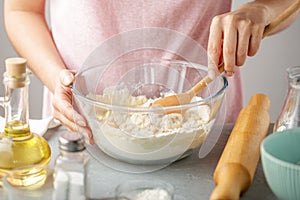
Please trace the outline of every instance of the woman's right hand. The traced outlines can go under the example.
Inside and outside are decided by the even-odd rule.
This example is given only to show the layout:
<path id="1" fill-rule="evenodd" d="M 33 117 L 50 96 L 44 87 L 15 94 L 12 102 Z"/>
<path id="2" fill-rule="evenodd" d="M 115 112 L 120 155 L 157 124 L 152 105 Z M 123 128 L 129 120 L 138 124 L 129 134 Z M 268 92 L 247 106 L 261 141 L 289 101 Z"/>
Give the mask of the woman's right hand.
<path id="1" fill-rule="evenodd" d="M 88 138 L 89 143 L 93 145 L 93 137 L 91 129 L 88 126 L 88 124 L 84 117 L 79 114 L 73 107 L 72 102 L 72 93 L 70 87 L 71 83 L 73 82 L 75 73 L 74 71 L 66 70 L 62 70 L 59 75 L 59 81 L 56 85 L 52 103 L 54 110 L 53 115 L 55 119 L 59 120 L 62 124 L 64 126 L 70 131 L 79 132 L 83 133 L 86 138 Z"/>

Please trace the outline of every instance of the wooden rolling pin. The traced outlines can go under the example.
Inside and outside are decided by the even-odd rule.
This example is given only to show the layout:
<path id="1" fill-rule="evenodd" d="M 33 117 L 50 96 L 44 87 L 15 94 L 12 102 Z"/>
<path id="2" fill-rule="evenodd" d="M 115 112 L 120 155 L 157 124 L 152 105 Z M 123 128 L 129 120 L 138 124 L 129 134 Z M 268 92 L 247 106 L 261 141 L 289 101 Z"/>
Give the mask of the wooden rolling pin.
<path id="1" fill-rule="evenodd" d="M 216 186 L 210 197 L 210 200 L 232 200 L 239 199 L 241 194 L 249 188 L 252 182 L 260 156 L 260 146 L 261 142 L 268 132 L 270 121 L 269 113 L 268 112 L 270 105 L 270 101 L 268 97 L 263 94 L 257 94 L 252 96 L 247 106 L 242 109 L 239 115 L 222 154 L 215 170 L 214 175 L 214 179 Z"/>

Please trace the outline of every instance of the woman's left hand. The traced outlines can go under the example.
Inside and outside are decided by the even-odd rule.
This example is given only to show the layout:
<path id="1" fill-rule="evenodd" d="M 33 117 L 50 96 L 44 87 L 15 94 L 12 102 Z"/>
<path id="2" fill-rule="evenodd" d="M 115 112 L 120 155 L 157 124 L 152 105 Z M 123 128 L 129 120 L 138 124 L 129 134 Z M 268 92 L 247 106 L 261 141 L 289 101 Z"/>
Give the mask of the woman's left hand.
<path id="1" fill-rule="evenodd" d="M 53 103 L 52 101 L 54 111 L 53 112 L 53 116 L 58 120 L 70 131 L 76 132 L 80 132 L 87 138 L 89 143 L 92 144 L 94 143 L 92 132 L 85 118 L 78 113 L 74 108 L 72 103 L 73 99 L 72 93 L 70 87 L 74 79 L 75 73 L 74 71 L 66 70 L 61 70 L 59 77 L 59 81 L 56 85 L 55 91 L 53 97 Z"/>

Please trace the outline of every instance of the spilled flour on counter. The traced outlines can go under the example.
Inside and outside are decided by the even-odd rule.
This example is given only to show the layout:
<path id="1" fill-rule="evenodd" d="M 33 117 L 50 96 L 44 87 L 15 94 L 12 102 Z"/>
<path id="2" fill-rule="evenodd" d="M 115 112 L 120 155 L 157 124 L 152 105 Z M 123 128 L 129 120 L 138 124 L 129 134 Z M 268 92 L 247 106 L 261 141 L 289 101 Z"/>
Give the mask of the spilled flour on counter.
<path id="1" fill-rule="evenodd" d="M 171 195 L 166 191 L 162 189 L 147 189 L 140 193 L 135 196 L 132 200 L 171 200 Z"/>

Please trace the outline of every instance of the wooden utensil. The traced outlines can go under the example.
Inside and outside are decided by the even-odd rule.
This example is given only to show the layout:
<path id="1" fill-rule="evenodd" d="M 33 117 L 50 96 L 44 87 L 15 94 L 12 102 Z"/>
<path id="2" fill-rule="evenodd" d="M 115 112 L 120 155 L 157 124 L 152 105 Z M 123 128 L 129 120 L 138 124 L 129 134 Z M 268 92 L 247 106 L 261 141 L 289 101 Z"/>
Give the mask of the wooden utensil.
<path id="1" fill-rule="evenodd" d="M 262 94 L 255 94 L 250 100 L 249 104 L 241 110 L 234 127 L 215 170 L 214 175 L 214 180 L 216 184 L 216 188 L 211 195 L 210 200 L 218 200 L 222 199 L 231 200 L 239 199 L 241 193 L 245 192 L 249 187 L 251 185 L 260 155 L 260 143 L 267 134 L 269 129 L 270 119 L 268 112 L 270 106 L 270 102 L 268 97 Z"/>
<path id="2" fill-rule="evenodd" d="M 213 79 L 212 79 L 207 75 L 194 86 L 189 90 L 187 92 L 168 96 L 157 100 L 152 103 L 151 105 L 153 106 L 157 105 L 164 106 L 172 106 L 189 103 L 195 95 L 196 95 L 206 87 L 209 83 L 213 81 Z M 282 22 L 285 20 L 294 13 L 300 8 L 300 0 L 298 0 L 289 7 L 280 15 L 268 25 L 264 28 L 263 38 L 269 34 L 275 28 Z M 224 70 L 224 64 L 222 61 L 222 63 L 218 68 L 220 75 Z"/>

